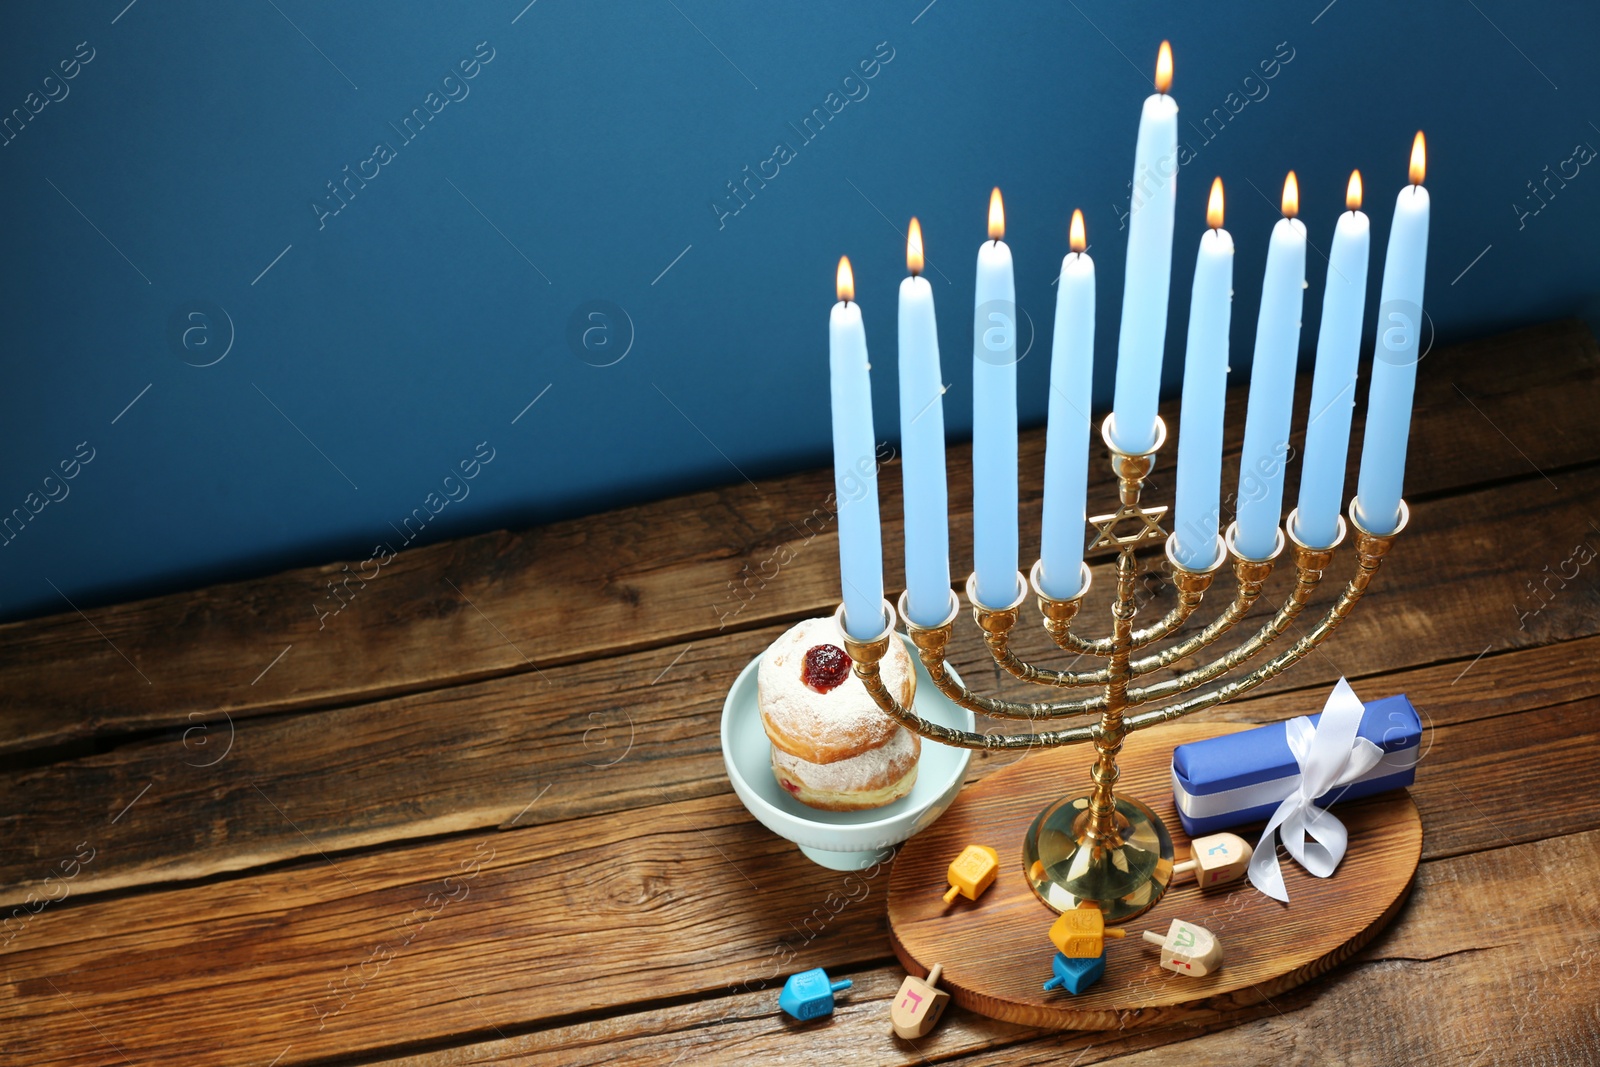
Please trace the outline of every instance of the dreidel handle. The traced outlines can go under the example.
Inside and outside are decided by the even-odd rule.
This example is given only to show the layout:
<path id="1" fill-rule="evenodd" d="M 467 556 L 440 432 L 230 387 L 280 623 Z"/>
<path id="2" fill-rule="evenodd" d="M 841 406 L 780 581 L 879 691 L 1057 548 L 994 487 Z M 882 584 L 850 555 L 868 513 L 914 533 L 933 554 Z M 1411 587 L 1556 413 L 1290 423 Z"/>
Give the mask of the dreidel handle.
<path id="1" fill-rule="evenodd" d="M 1142 932 L 1142 937 L 1145 941 L 1158 946 L 1164 946 L 1166 940 L 1164 936 L 1153 931 L 1146 930 Z"/>
<path id="2" fill-rule="evenodd" d="M 850 979 L 843 979 L 830 982 L 830 992 L 837 993 L 852 987 L 853 983 Z"/>
<path id="3" fill-rule="evenodd" d="M 1183 874 L 1195 870 L 1198 865 L 1198 861 L 1194 859 L 1190 859 L 1177 864 L 1173 868 L 1173 875 Z"/>
<path id="4" fill-rule="evenodd" d="M 1106 927 L 1102 931 L 1103 937 L 1120 938 L 1125 938 L 1127 933 L 1124 928 Z"/>
<path id="5" fill-rule="evenodd" d="M 943 897 L 944 903 L 947 905 L 951 903 L 960 892 L 959 887 L 955 885 L 951 885 Z"/>
<path id="6" fill-rule="evenodd" d="M 935 963 L 931 967 L 927 976 L 923 981 L 930 988 L 936 988 L 938 980 L 942 974 L 942 963 Z"/>

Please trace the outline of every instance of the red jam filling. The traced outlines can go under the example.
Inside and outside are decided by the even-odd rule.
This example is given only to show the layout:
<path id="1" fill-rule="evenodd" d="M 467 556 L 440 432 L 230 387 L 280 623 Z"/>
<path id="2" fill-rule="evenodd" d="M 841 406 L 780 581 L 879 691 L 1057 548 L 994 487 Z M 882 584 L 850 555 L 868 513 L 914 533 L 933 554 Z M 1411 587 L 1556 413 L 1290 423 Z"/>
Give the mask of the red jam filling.
<path id="1" fill-rule="evenodd" d="M 832 644 L 820 644 L 809 649 L 804 656 L 801 677 L 802 683 L 818 693 L 826 693 L 841 684 L 848 678 L 853 661 L 844 650 Z"/>

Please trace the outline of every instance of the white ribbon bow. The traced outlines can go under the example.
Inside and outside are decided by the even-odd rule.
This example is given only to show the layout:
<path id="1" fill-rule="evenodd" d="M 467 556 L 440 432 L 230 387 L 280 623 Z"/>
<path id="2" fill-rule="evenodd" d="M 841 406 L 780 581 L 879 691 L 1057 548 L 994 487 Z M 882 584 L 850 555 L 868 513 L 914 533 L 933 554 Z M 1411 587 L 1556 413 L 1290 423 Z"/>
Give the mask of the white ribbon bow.
<path id="1" fill-rule="evenodd" d="M 1356 736 L 1364 708 L 1348 683 L 1342 676 L 1327 700 L 1316 727 L 1307 716 L 1297 717 L 1286 722 L 1287 741 L 1300 769 L 1296 788 L 1275 810 L 1253 852 L 1248 869 L 1249 880 L 1259 891 L 1284 903 L 1289 902 L 1277 854 L 1278 836 L 1292 857 L 1314 877 L 1330 877 L 1342 859 L 1348 845 L 1348 831 L 1337 818 L 1312 802 L 1318 797 L 1367 773 L 1381 760 L 1384 751 L 1370 740 Z"/>

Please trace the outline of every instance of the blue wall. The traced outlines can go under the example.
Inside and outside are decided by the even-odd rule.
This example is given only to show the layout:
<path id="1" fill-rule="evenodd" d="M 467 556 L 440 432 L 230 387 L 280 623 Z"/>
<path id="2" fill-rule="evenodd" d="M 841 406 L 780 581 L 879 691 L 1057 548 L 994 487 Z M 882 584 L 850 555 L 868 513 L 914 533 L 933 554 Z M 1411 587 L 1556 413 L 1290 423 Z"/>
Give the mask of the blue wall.
<path id="1" fill-rule="evenodd" d="M 1177 388 L 1192 260 L 1211 176 L 1224 176 L 1238 255 L 1234 374 L 1246 372 L 1266 240 L 1284 171 L 1297 168 L 1312 242 L 1327 247 L 1350 167 L 1363 169 L 1380 261 L 1413 130 L 1428 131 L 1434 219 L 1427 306 L 1445 340 L 1583 310 L 1600 287 L 1600 172 L 1568 161 L 1579 143 L 1600 147 L 1600 15 L 1591 3 L 1248 2 L 1231 5 L 937 1 L 755 5 L 706 0 L 411 2 L 98 0 L 0 9 L 0 113 L 13 114 L 0 155 L 5 384 L 0 389 L 0 513 L 54 496 L 0 551 L 0 618 L 22 617 L 339 557 L 364 558 L 431 494 L 453 496 L 419 540 L 521 525 L 827 461 L 826 322 L 838 254 L 852 255 L 873 350 L 890 355 L 906 218 L 921 215 L 940 309 L 952 436 L 969 433 L 970 294 L 989 187 L 1004 188 L 1020 296 L 1041 338 L 1020 368 L 1024 422 L 1043 421 L 1055 273 L 1071 208 L 1084 207 L 1100 279 L 1098 403 L 1108 402 L 1122 275 L 1122 233 L 1138 112 L 1160 38 L 1173 40 L 1183 117 L 1236 109 L 1181 173 L 1166 389 Z M 736 214 L 726 185 L 770 158 L 781 141 L 794 155 Z M 850 101 L 808 142 L 791 127 L 833 95 Z M 875 404 L 881 436 L 894 434 L 894 376 L 878 371 Z M 1314 339 L 1325 263 L 1312 254 L 1304 337 Z M 1561 166 L 1579 171 L 1539 209 L 1527 187 Z"/>

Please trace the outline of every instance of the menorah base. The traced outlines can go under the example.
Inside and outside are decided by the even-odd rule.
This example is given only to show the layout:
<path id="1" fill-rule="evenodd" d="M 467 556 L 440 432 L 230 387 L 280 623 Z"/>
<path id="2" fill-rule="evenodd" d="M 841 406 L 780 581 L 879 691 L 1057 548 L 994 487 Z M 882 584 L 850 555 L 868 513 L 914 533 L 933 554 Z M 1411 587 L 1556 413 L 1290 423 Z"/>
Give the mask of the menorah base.
<path id="1" fill-rule="evenodd" d="M 1159 817 L 1141 801 L 1120 796 L 1115 799 L 1120 840 L 1105 841 L 1092 834 L 1088 796 L 1063 798 L 1042 811 L 1031 824 L 1023 843 L 1024 876 L 1039 899 L 1059 913 L 1089 902 L 1101 909 L 1108 924 L 1127 920 L 1153 907 L 1163 896 L 1172 878 L 1174 855 L 1173 840 Z"/>

